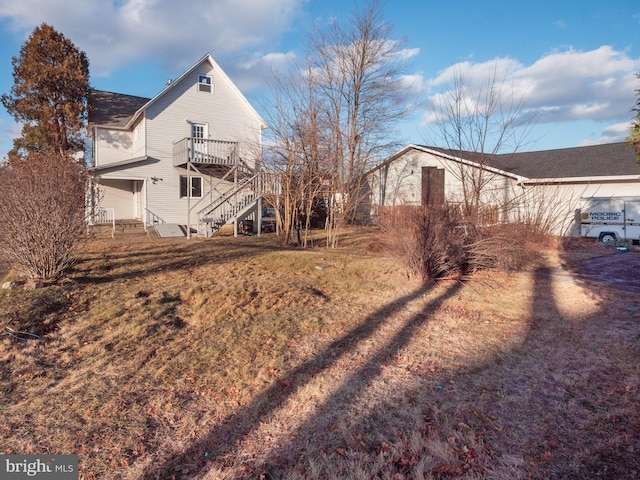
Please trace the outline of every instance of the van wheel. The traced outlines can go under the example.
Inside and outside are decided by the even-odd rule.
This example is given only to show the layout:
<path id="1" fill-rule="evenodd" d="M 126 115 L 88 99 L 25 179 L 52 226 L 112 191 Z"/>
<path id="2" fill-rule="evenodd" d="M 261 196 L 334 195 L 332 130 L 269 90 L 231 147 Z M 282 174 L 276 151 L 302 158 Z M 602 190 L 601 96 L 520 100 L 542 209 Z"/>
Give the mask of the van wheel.
<path id="1" fill-rule="evenodd" d="M 605 233 L 600 235 L 599 242 L 603 244 L 608 246 L 613 245 L 616 243 L 617 239 L 615 235 L 616 234 L 607 233 Z"/>

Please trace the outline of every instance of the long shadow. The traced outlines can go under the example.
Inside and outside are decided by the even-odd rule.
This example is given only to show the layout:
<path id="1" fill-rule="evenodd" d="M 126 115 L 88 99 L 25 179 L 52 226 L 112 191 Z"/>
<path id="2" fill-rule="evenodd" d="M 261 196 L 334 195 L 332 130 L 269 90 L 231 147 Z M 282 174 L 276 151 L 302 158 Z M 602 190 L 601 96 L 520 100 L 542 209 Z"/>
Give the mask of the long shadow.
<path id="1" fill-rule="evenodd" d="M 307 444 L 309 438 L 313 438 L 317 449 L 321 450 L 326 443 L 322 437 L 330 434 L 327 428 L 317 430 L 316 425 L 330 426 L 340 420 L 331 418 L 337 413 L 345 411 L 349 406 L 354 404 L 365 389 L 382 373 L 382 369 L 389 363 L 389 359 L 393 358 L 409 344 L 418 330 L 430 320 L 430 315 L 439 309 L 446 300 L 456 295 L 462 287 L 462 283 L 456 282 L 449 287 L 446 291 L 430 302 L 419 312 L 412 316 L 396 334 L 384 345 L 363 365 L 348 375 L 338 388 L 323 405 L 319 406 L 313 416 L 309 418 L 292 433 L 287 443 L 278 446 L 278 450 L 286 455 Z M 266 461 L 266 465 L 279 463 L 275 457 Z"/>
<path id="2" fill-rule="evenodd" d="M 532 312 L 529 329 L 523 344 L 515 350 L 506 353 L 509 360 L 500 365 L 488 362 L 479 366 L 471 374 L 455 370 L 423 376 L 402 386 L 393 398 L 385 400 L 373 410 L 364 404 L 358 419 L 339 418 L 349 406 L 356 404 L 364 392 L 381 373 L 381 367 L 408 345 L 417 330 L 428 322 L 430 315 L 448 298 L 454 295 L 459 288 L 451 289 L 409 320 L 404 327 L 363 366 L 348 377 L 330 399 L 323 405 L 292 434 L 286 445 L 282 445 L 256 468 L 261 472 L 267 472 L 268 478 L 284 478 L 294 471 L 301 471 L 295 460 L 304 464 L 304 458 L 319 459 L 323 451 L 332 452 L 338 447 L 349 445 L 357 451 L 359 445 L 348 439 L 331 437 L 333 432 L 318 430 L 317 425 L 341 425 L 343 431 L 364 433 L 367 445 L 360 454 L 364 454 L 374 462 L 376 446 L 367 443 L 373 438 L 383 438 L 389 445 L 398 440 L 397 431 L 402 429 L 408 438 L 412 430 L 426 432 L 444 418 L 454 427 L 441 438 L 444 445 L 459 422 L 470 425 L 489 439 L 500 439 L 506 451 L 517 451 L 522 433 L 540 425 L 540 409 L 529 404 L 510 404 L 505 400 L 518 383 L 495 386 L 492 377 L 503 377 L 502 369 L 519 371 L 525 376 L 535 375 L 527 371 L 528 351 L 546 327 L 547 319 L 558 319 L 560 314 L 554 304 L 544 306 L 544 312 L 540 311 L 543 306 L 540 301 L 549 297 L 551 286 L 550 272 L 543 268 L 535 272 Z M 492 400 L 478 398 L 477 410 L 483 413 L 477 423 L 471 422 L 476 412 L 460 411 L 475 402 L 468 396 L 494 387 Z M 396 474 L 404 476 L 412 472 L 397 458 L 390 457 L 384 468 L 390 478 Z M 486 417 L 500 424 L 501 430 L 498 438 L 487 430 Z M 538 437 L 547 434 L 554 426 L 544 424 L 542 432 L 538 432 Z M 424 419 L 424 424 L 407 424 L 407 418 Z M 407 403 L 406 398 L 418 398 L 418 405 L 414 407 Z M 372 428 L 378 430 L 382 424 L 390 431 L 370 432 Z M 420 414 L 410 414 L 403 409 L 420 409 Z M 434 411 L 440 411 L 440 419 L 434 419 Z M 536 383 L 545 383 L 544 379 L 530 379 Z M 432 442 L 425 432 L 424 442 Z M 436 391 L 433 387 L 434 382 L 441 387 Z M 439 479 L 437 471 L 432 473 Z"/>
<path id="3" fill-rule="evenodd" d="M 372 336 L 385 324 L 388 318 L 402 309 L 410 302 L 426 294 L 431 287 L 424 286 L 390 303 L 367 317 L 360 325 L 332 343 L 328 347 L 287 374 L 286 386 L 282 384 L 283 379 L 275 382 L 247 406 L 230 415 L 222 421 L 203 438 L 195 442 L 184 451 L 176 452 L 159 465 L 151 465 L 145 471 L 142 478 L 149 479 L 177 477 L 183 479 L 193 478 L 201 474 L 207 463 L 237 450 L 240 439 L 246 435 L 258 425 L 260 421 L 280 407 L 310 381 L 315 376 L 330 368 L 344 356 L 357 349 L 358 345 Z M 389 345 L 369 362 L 366 368 L 372 371 L 366 375 L 375 375 L 375 371 L 384 363 L 384 357 L 390 352 L 398 350 L 409 340 L 399 334 Z M 419 314 L 405 328 L 404 335 L 409 337 L 411 332 L 426 320 L 426 315 Z M 434 309 L 458 290 L 460 286 L 454 286 L 431 303 Z"/>
<path id="4" fill-rule="evenodd" d="M 390 431 L 378 434 L 390 444 L 398 441 L 395 427 L 403 430 L 406 439 L 417 431 L 425 442 L 423 454 L 433 456 L 425 464 L 438 465 L 439 446 L 430 447 L 430 443 L 446 445 L 461 469 L 457 478 L 493 478 L 571 479 L 596 478 L 607 479 L 640 478 L 640 396 L 633 398 L 630 389 L 633 382 L 628 371 L 616 372 L 615 353 L 595 355 L 592 350 L 605 349 L 616 342 L 609 340 L 600 343 L 597 337 L 613 320 L 602 310 L 583 318 L 564 318 L 552 293 L 553 283 L 567 280 L 555 277 L 550 268 L 542 267 L 535 271 L 528 327 L 522 343 L 468 370 L 451 370 L 438 375 L 437 382 L 445 386 L 443 390 L 433 390 L 434 375 L 423 375 L 402 385 L 399 392 L 372 410 L 364 410 L 359 418 L 343 425 L 343 431 L 360 432 L 384 424 Z M 262 471 L 273 470 L 273 478 L 286 477 L 289 472 L 301 472 L 292 463 L 292 451 L 298 445 L 309 444 L 314 425 L 336 423 L 342 419 L 330 417 L 358 399 L 349 393 L 346 383 L 357 381 L 357 375 L 370 376 L 379 372 L 374 366 L 402 348 L 417 326 L 424 323 L 416 317 L 373 359 L 346 382 L 334 397 L 297 431 L 287 446 L 280 448 L 286 458 L 278 458 L 278 452 L 261 465 Z M 411 467 L 420 461 L 410 447 L 387 459 L 384 474 L 392 479 L 396 473 L 411 478 Z M 467 440 L 471 434 L 476 440 L 477 453 L 482 459 L 468 457 L 456 438 Z M 293 452 L 319 459 L 320 448 L 343 446 L 349 442 L 331 439 L 312 452 Z M 403 418 L 424 419 L 412 424 L 398 420 L 394 423 L 388 418 L 403 417 L 404 409 L 413 409 L 417 411 Z M 437 478 L 449 477 L 441 469 L 429 472 Z M 629 338 L 626 351 L 637 351 L 633 338 Z M 625 330 L 639 337 L 637 324 Z M 375 455 L 365 449 L 364 453 L 375 463 Z M 413 407 L 405 398 L 416 398 L 417 406 Z M 415 461 L 409 467 L 403 460 Z M 621 323 L 615 327 L 618 336 Z"/>
<path id="5" fill-rule="evenodd" d="M 246 259 L 252 255 L 258 255 L 262 253 L 276 251 L 275 247 L 269 245 L 245 243 L 238 245 L 224 243 L 216 244 L 202 242 L 197 244 L 187 245 L 170 243 L 158 248 L 154 246 L 144 251 L 110 253 L 103 257 L 87 257 L 76 264 L 71 273 L 74 281 L 80 284 L 98 284 L 135 278 L 142 278 L 163 272 L 201 266 L 212 263 L 223 264 L 240 258 Z M 96 272 L 95 266 L 84 271 L 83 264 L 96 261 L 103 262 L 104 273 L 90 276 L 86 275 L 86 271 Z"/>

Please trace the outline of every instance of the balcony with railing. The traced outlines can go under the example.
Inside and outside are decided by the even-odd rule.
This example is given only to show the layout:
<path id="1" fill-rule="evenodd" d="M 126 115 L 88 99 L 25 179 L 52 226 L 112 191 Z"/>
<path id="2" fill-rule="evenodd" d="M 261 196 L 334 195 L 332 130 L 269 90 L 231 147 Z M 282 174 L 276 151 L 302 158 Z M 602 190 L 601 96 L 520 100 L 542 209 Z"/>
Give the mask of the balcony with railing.
<path id="1" fill-rule="evenodd" d="M 173 162 L 175 167 L 183 167 L 189 163 L 203 166 L 206 165 L 232 167 L 238 164 L 238 142 L 225 141 L 206 139 L 194 137 L 186 137 L 175 143 L 173 147 Z"/>
<path id="2" fill-rule="evenodd" d="M 234 223 L 234 234 L 238 231 L 239 221 L 248 221 L 249 217 L 257 218 L 259 229 L 261 218 L 259 214 L 263 190 L 264 176 L 254 167 L 259 162 L 246 161 L 241 157 L 242 145 L 238 142 L 205 139 L 197 137 L 186 137 L 175 143 L 173 147 L 173 163 L 175 167 L 183 168 L 198 175 L 207 175 L 218 179 L 209 181 L 209 191 L 198 199 L 187 198 L 189 215 L 195 214 L 198 220 L 197 235 L 210 236 L 226 224 Z M 191 234 L 191 225 L 187 226 L 187 237 Z"/>

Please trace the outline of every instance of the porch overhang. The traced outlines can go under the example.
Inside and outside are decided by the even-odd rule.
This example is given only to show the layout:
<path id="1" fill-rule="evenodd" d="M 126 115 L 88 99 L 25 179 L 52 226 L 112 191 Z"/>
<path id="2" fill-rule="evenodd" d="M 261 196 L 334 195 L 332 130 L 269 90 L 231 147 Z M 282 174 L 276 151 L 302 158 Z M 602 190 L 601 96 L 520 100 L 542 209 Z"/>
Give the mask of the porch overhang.
<path id="1" fill-rule="evenodd" d="M 103 165 L 95 166 L 88 169 L 90 173 L 102 174 L 114 169 L 118 169 L 122 167 L 126 167 L 147 161 L 151 157 L 147 156 L 143 156 L 116 162 L 110 163 Z"/>

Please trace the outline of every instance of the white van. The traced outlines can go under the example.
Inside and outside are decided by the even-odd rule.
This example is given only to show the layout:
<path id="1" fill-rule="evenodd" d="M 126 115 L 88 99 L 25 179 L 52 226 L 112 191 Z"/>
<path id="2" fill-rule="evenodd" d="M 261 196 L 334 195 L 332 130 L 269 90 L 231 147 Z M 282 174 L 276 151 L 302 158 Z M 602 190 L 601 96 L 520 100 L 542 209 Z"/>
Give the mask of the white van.
<path id="1" fill-rule="evenodd" d="M 584 207 L 581 211 L 581 236 L 595 238 L 603 244 L 614 244 L 620 241 L 640 241 L 640 197 L 613 197 L 603 198 L 591 197 L 582 199 Z"/>

